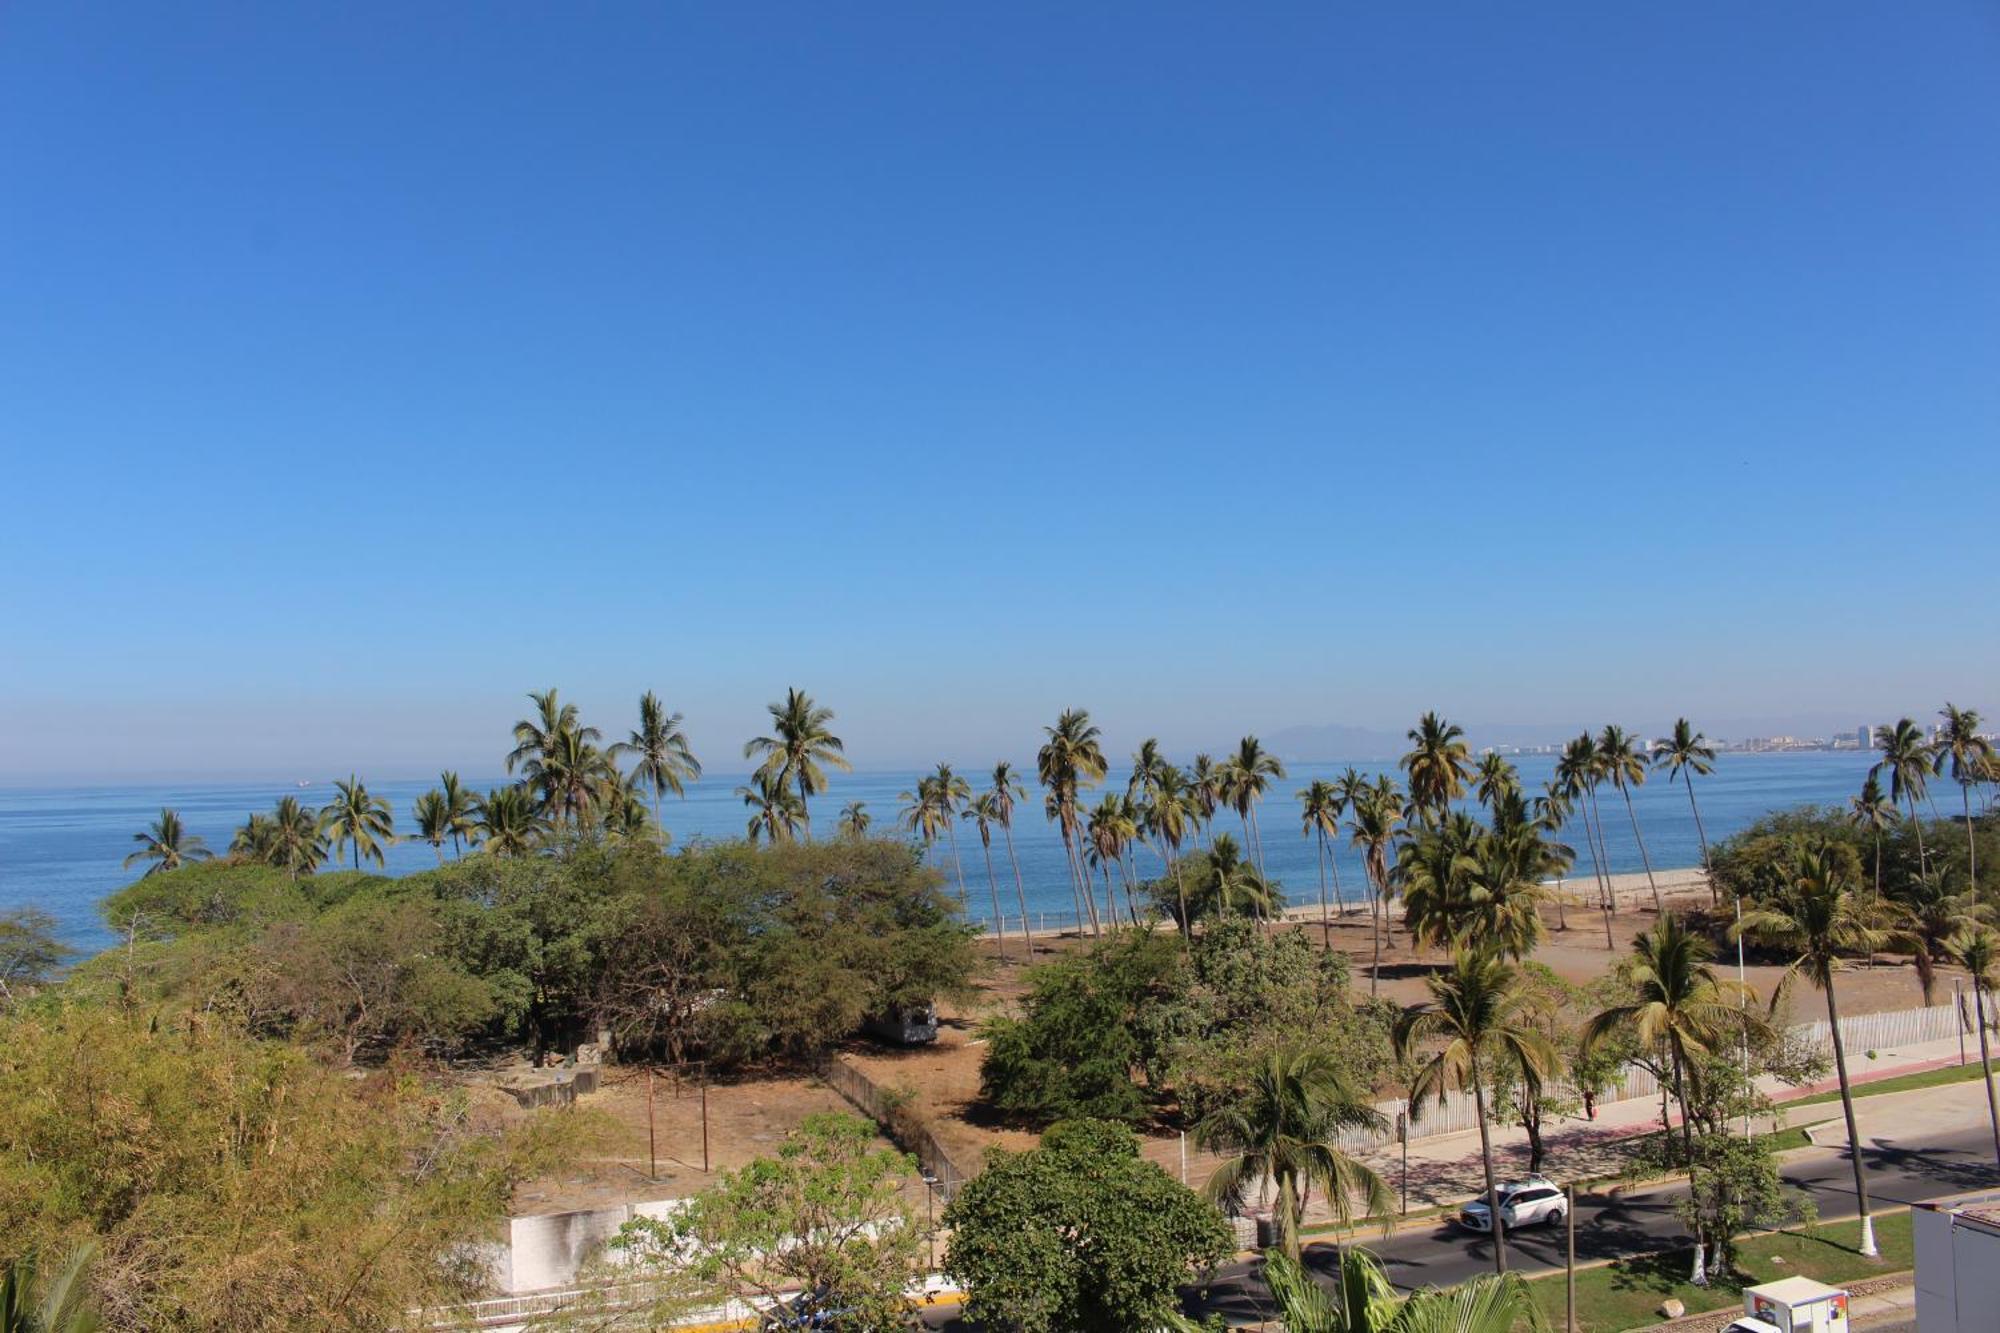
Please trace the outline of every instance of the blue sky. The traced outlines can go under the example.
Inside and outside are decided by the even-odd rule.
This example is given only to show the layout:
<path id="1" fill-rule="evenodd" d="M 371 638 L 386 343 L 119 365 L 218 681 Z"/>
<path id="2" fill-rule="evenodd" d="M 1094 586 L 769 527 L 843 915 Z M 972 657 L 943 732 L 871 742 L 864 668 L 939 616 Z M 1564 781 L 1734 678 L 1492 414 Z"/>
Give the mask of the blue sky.
<path id="1" fill-rule="evenodd" d="M 0 780 L 435 767 L 489 757 L 526 689 L 559 682 L 609 724 L 648 686 L 670 698 L 709 754 L 732 751 L 789 683 L 832 703 L 864 764 L 1030 749 L 1034 728 L 1067 703 L 1093 708 L 1120 746 L 1152 732 L 1185 746 L 1303 722 L 1399 725 L 1424 706 L 1495 721 L 1928 712 L 1948 697 L 2000 709 L 1992 511 L 2000 481 L 2000 21 L 1991 5 L 1362 6 L 210 6 L 10 6 L 0 13 L 0 434 L 9 503 L 0 534 Z"/>

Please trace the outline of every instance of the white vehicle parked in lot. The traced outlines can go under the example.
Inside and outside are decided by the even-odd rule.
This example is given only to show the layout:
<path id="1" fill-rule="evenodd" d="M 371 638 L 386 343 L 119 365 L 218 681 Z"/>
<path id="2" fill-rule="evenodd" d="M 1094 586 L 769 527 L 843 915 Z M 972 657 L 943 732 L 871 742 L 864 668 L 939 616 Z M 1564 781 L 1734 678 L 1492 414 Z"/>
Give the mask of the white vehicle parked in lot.
<path id="1" fill-rule="evenodd" d="M 1523 1180 L 1501 1184 L 1497 1191 L 1501 1203 L 1503 1223 L 1508 1231 L 1539 1224 L 1559 1224 L 1567 1217 L 1568 1203 L 1562 1187 L 1542 1176 L 1533 1176 Z M 1491 1232 L 1492 1224 L 1487 1200 L 1483 1196 L 1464 1205 L 1456 1218 L 1461 1226 L 1477 1232 Z"/>

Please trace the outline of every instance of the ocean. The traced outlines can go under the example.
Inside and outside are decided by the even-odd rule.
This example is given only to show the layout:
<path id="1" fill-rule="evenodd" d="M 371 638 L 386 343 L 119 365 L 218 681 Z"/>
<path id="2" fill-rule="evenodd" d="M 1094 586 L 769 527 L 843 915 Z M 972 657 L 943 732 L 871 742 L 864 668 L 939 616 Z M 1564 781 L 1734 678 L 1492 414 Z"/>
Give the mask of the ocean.
<path id="1" fill-rule="evenodd" d="M 332 783 L 265 782 L 0 789 L 0 911 L 31 904 L 55 915 L 66 944 L 93 952 L 112 942 L 97 909 L 101 900 L 144 870 L 120 866 L 136 835 L 168 806 L 219 855 L 250 811 L 267 810 L 286 793 L 316 806 L 332 798 Z M 1711 841 L 1737 831 L 1768 812 L 1805 805 L 1843 805 L 1859 788 L 1874 756 L 1863 751 L 1719 755 L 1714 774 L 1697 780 L 1696 797 Z M 1314 841 L 1302 836 L 1295 792 L 1315 778 L 1332 778 L 1349 766 L 1345 762 L 1290 765 L 1259 808 L 1267 868 L 1293 904 L 1318 900 L 1318 871 Z M 1015 839 L 1031 913 L 1070 914 L 1073 904 L 1059 836 L 1041 816 L 1041 793 L 1031 785 L 1016 815 Z M 1698 865 L 1698 840 L 1685 789 L 1656 775 L 1634 793 L 1634 803 L 1654 869 Z M 678 799 L 667 797 L 662 814 L 675 843 L 742 837 L 747 813 L 734 793 L 744 777 L 711 774 Z M 811 803 L 815 837 L 831 836 L 843 805 L 865 800 L 877 833 L 895 833 L 899 794 L 915 785 L 917 771 L 832 774 L 832 789 Z M 990 893 L 976 829 L 967 823 L 957 838 L 973 918 L 991 919 Z M 1643 867 L 1622 804 L 1608 788 L 1601 794 L 1613 871 L 1637 871 Z M 370 782 L 371 790 L 391 800 L 399 829 L 408 829 L 413 800 L 436 783 L 433 778 Z M 387 849 L 387 873 L 404 874 L 437 864 L 429 845 L 409 841 Z M 1003 912 L 1017 913 L 1011 873 L 997 831 L 994 856 Z M 1343 844 L 1335 860 L 1351 904 L 1363 879 L 1359 858 Z M 1549 777 L 1554 758 L 1524 755 L 1515 761 L 1531 794 Z M 955 893 L 957 881 L 950 845 L 942 841 L 931 853 Z M 1236 815 L 1219 812 L 1214 827 L 1245 841 Z M 1136 853 L 1143 878 L 1160 873 L 1158 857 L 1143 848 Z M 501 778 L 466 774 L 467 785 L 477 791 L 501 784 Z M 1563 835 L 1579 851 L 1579 869 L 1589 872 L 1581 835 Z M 1394 769 L 1379 762 L 1353 765 L 1368 774 Z M 1107 785 L 1122 791 L 1125 774 L 1114 771 Z M 977 789 L 985 772 L 961 770 Z"/>

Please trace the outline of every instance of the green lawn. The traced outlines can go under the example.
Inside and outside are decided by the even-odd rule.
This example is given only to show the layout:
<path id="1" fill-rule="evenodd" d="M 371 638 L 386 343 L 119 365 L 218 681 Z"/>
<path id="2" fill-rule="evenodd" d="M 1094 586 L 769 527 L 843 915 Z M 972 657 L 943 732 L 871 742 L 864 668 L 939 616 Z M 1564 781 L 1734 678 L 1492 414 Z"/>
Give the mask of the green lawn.
<path id="1" fill-rule="evenodd" d="M 1857 1097 L 1885 1094 L 1972 1081 L 1980 1077 L 1982 1066 L 1975 1060 L 1963 1066 L 1948 1066 L 1937 1069 L 1888 1078 L 1856 1086 L 1853 1091 Z M 1839 1101 L 1839 1091 L 1833 1090 L 1782 1104 L 1782 1108 L 1806 1106 Z"/>
<path id="2" fill-rule="evenodd" d="M 1683 1301 L 1689 1313 L 1742 1306 L 1741 1288 L 1799 1274 L 1836 1285 L 1913 1267 L 1910 1218 L 1906 1209 L 1876 1216 L 1876 1236 L 1881 1258 L 1865 1260 L 1855 1251 L 1860 1225 L 1852 1220 L 1822 1224 L 1811 1234 L 1800 1231 L 1762 1235 L 1741 1242 L 1736 1253 L 1737 1272 L 1702 1289 L 1687 1283 L 1692 1257 L 1688 1249 L 1646 1256 L 1579 1271 L 1576 1275 L 1578 1326 L 1584 1333 L 1615 1333 L 1660 1322 L 1659 1305 L 1670 1297 Z M 1565 1280 L 1561 1273 L 1531 1283 L 1537 1302 L 1555 1330 L 1565 1328 Z"/>

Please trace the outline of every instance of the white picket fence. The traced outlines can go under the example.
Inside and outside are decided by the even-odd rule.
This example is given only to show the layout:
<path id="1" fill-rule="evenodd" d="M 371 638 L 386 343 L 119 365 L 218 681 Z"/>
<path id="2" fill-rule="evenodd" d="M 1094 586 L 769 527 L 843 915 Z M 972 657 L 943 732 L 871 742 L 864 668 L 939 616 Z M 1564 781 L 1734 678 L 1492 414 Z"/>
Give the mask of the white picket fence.
<path id="1" fill-rule="evenodd" d="M 1843 1041 L 1850 1054 L 1953 1038 L 1962 1031 L 1972 1031 L 1970 1016 L 1962 1018 L 1955 1005 L 1941 1005 L 1844 1017 L 1841 1022 Z M 1427 1098 L 1409 1124 L 1412 1139 L 1441 1136 L 1478 1128 L 1474 1100 L 1469 1093 L 1448 1093 L 1442 1103 Z M 1342 1135 L 1341 1146 L 1348 1151 L 1366 1151 L 1395 1143 L 1397 1118 L 1410 1110 L 1407 1100 L 1398 1098 L 1375 1104 L 1387 1124 L 1382 1131 L 1348 1131 Z M 1659 1083 L 1650 1071 L 1634 1064 L 1626 1068 L 1618 1081 L 1595 1099 L 1601 1104 L 1659 1095 Z M 1794 1026 L 1790 1031 L 1822 1051 L 1831 1051 L 1830 1025 L 1823 1020 Z M 1575 1095 L 1573 1089 L 1559 1082 L 1554 1089 L 1566 1097 Z"/>

